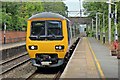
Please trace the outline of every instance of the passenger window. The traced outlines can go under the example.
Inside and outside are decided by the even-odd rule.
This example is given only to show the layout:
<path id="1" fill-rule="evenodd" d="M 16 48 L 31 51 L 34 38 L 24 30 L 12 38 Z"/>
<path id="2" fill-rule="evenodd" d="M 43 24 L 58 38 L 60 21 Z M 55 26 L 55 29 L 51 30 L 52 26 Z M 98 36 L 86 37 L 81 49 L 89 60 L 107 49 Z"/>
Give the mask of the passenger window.
<path id="1" fill-rule="evenodd" d="M 67 22 L 67 26 L 68 38 L 68 44 L 70 44 L 70 40 L 71 36 L 70 31 L 70 24 L 68 20 Z"/>

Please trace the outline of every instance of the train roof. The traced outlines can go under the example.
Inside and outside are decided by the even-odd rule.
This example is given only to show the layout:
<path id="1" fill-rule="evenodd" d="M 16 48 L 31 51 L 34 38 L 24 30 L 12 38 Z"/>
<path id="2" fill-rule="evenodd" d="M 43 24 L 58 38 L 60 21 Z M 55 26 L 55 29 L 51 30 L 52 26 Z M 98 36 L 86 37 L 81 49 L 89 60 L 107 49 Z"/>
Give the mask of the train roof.
<path id="1" fill-rule="evenodd" d="M 50 12 L 41 12 L 43 13 L 39 13 L 31 16 L 28 20 L 35 18 L 55 18 L 65 19 L 69 20 L 67 18 L 59 14 Z"/>

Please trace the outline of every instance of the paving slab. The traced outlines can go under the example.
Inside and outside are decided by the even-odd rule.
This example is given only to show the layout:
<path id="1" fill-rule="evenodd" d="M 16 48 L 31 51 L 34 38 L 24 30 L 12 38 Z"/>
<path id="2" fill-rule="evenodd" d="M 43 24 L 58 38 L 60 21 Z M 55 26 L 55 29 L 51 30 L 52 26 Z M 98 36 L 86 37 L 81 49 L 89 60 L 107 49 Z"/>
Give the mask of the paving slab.
<path id="1" fill-rule="evenodd" d="M 2 44 L 0 48 L 0 50 L 11 48 L 19 46 L 26 45 L 26 42 L 24 41 L 20 42 L 12 43 L 6 44 Z"/>
<path id="2" fill-rule="evenodd" d="M 113 58 L 110 54 L 110 52 L 109 48 L 106 48 L 108 47 L 104 45 L 98 41 L 94 38 L 88 38 L 88 39 L 93 50 L 96 56 L 96 57 L 100 63 L 100 65 L 104 74 L 105 78 L 118 78 L 118 59 L 114 57 Z"/>
<path id="3" fill-rule="evenodd" d="M 100 78 L 100 76 L 96 67 L 92 54 L 89 47 L 87 39 L 85 38 L 86 37 L 82 38 L 80 42 L 78 44 L 76 49 L 67 65 L 67 66 L 64 71 L 60 78 L 62 79 L 63 77 L 63 79 L 66 78 L 80 78 L 78 79 L 82 78 L 80 79 L 85 78 Z"/>

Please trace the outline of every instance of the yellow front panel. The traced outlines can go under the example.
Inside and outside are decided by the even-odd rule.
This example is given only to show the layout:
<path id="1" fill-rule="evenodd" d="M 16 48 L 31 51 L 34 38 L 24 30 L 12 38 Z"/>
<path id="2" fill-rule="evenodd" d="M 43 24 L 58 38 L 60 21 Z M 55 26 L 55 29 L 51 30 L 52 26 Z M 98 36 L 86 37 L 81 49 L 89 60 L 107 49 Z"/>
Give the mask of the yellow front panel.
<path id="1" fill-rule="evenodd" d="M 56 20 L 62 21 L 62 26 L 63 36 L 64 36 L 63 40 L 57 40 L 47 41 L 49 40 L 45 41 L 39 41 L 41 40 L 35 41 L 34 39 L 34 41 L 29 39 L 30 33 L 30 27 L 31 21 L 28 21 L 27 34 L 26 44 L 27 50 L 29 54 L 30 58 L 35 58 L 35 54 L 38 53 L 38 54 L 43 53 L 53 54 L 56 53 L 58 54 L 58 58 L 64 58 L 65 55 L 68 48 L 68 45 L 67 32 L 66 20 L 54 19 L 53 18 L 51 19 L 51 18 L 46 20 Z M 65 45 L 64 50 L 58 51 L 55 49 L 56 44 L 57 45 L 64 45 L 64 47 Z M 29 50 L 28 47 L 30 45 L 37 45 L 38 47 L 38 49 L 36 50 Z M 41 18 L 43 19 L 34 19 L 37 20 L 45 20 L 47 19 Z"/>

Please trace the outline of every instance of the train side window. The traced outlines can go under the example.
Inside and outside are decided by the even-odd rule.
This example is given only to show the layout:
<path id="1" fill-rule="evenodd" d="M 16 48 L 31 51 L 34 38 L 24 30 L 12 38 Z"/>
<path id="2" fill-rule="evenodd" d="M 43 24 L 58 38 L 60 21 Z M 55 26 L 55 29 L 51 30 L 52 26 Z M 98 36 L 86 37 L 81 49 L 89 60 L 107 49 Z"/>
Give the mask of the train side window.
<path id="1" fill-rule="evenodd" d="M 71 36 L 70 31 L 70 24 L 68 20 L 67 22 L 67 26 L 68 38 L 68 44 L 70 44 L 70 40 Z"/>
<path id="2" fill-rule="evenodd" d="M 86 31 L 86 28 L 84 28 L 84 31 Z"/>

